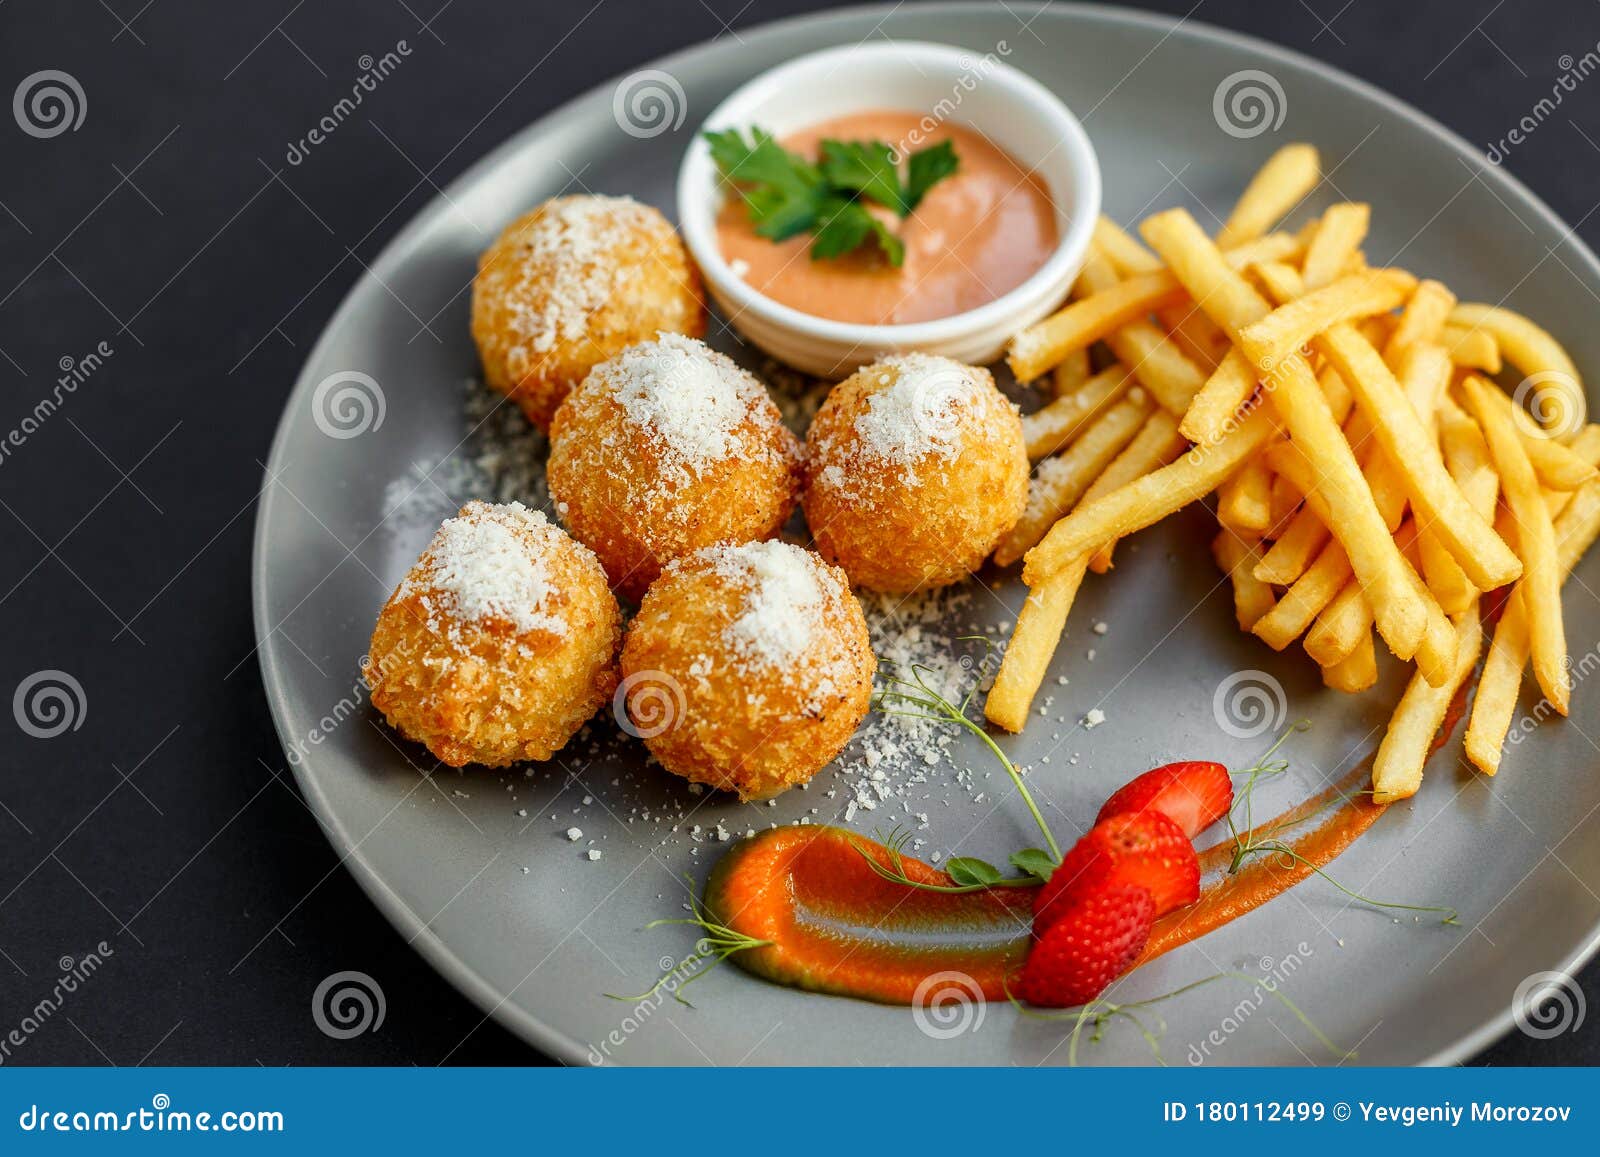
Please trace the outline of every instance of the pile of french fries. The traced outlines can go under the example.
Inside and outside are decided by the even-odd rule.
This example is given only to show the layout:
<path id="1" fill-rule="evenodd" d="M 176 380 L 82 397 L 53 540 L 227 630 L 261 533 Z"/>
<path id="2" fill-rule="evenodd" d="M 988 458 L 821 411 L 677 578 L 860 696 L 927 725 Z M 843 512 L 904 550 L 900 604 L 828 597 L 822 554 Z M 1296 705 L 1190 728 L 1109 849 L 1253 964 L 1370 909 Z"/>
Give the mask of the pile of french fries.
<path id="1" fill-rule="evenodd" d="M 1600 531 L 1600 426 L 1586 424 L 1582 380 L 1562 346 L 1531 321 L 1499 306 L 1459 303 L 1445 284 L 1364 260 L 1370 205 L 1342 202 L 1294 233 L 1275 228 L 1321 181 L 1317 150 L 1300 143 L 1280 149 L 1256 175 L 1214 238 L 1183 209 L 1157 213 L 1138 226 L 1145 244 L 1103 218 L 1068 305 L 1015 338 L 1008 357 L 1019 382 L 1048 377 L 1055 398 L 1023 420 L 1029 456 L 1038 463 L 1026 513 L 994 554 L 1001 565 L 1021 560 L 1029 593 L 984 710 L 993 724 L 1021 731 L 1086 572 L 1109 570 L 1117 540 L 1212 494 L 1220 528 L 1211 551 L 1232 585 L 1239 625 L 1279 652 L 1299 641 L 1329 687 L 1360 693 L 1378 680 L 1374 634 L 1397 658 L 1417 665 L 1374 760 L 1373 798 L 1385 803 L 1412 795 L 1453 700 L 1480 662 L 1485 630 L 1493 630 L 1464 741 L 1469 760 L 1488 775 L 1496 772 L 1528 663 L 1549 708 L 1566 715 L 1570 690 L 1560 591 L 1564 579 Z M 1510 395 L 1494 382 L 1504 360 L 1525 383 Z"/>

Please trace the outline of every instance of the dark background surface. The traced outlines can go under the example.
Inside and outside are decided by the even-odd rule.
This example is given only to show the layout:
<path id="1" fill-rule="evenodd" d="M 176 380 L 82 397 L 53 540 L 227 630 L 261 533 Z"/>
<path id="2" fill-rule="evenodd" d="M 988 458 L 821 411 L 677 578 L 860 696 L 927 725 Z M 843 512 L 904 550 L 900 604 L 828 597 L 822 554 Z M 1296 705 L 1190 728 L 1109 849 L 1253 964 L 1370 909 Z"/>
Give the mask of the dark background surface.
<path id="1" fill-rule="evenodd" d="M 262 696 L 249 611 L 249 563 L 256 494 L 275 421 L 307 350 L 366 262 L 439 188 L 508 135 L 589 86 L 672 50 L 822 4 L 776 0 L 587 0 L 569 4 L 417 0 L 203 3 L 166 0 L 11 0 L 0 7 L 0 96 L 43 68 L 69 72 L 84 89 L 88 115 L 77 131 L 37 140 L 0 116 L 0 431 L 16 427 L 70 365 L 105 343 L 111 355 L 38 432 L 0 461 L 0 693 L 42 670 L 67 671 L 85 690 L 79 727 L 50 740 L 30 737 L 0 711 L 0 1037 L 52 990 L 60 958 L 109 946 L 102 969 L 4 1063 L 517 1064 L 542 1060 L 440 980 L 398 937 L 339 865 L 292 784 Z M 1263 36 L 1354 73 L 1414 104 L 1481 146 L 1502 137 L 1568 64 L 1600 42 L 1596 3 L 1475 0 L 1180 0 L 1144 6 Z M 1590 243 L 1600 243 L 1600 89 L 1579 89 L 1507 163 Z M 313 990 L 330 973 L 357 967 L 378 977 L 388 1000 L 382 1029 L 345 1041 L 323 1035 L 309 1014 Z M 365 54 L 380 56 L 404 38 L 413 54 L 305 164 L 287 166 L 285 149 L 347 92 Z M 1481 1058 L 1491 1064 L 1600 1063 L 1600 1031 L 1593 1016 L 1579 1031 L 1541 1042 L 1515 1033 Z M 1580 978 L 1587 993 L 1600 993 L 1600 970 Z"/>

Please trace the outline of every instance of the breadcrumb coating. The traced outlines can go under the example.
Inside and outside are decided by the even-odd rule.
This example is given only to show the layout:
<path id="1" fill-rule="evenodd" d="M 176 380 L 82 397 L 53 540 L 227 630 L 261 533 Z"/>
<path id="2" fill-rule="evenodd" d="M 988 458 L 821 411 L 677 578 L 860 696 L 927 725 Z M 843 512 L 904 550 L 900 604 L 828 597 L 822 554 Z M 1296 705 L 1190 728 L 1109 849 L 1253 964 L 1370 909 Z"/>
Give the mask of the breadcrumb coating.
<path id="1" fill-rule="evenodd" d="M 627 633 L 622 654 L 622 689 L 632 730 L 666 769 L 689 780 L 736 793 L 744 800 L 769 798 L 811 778 L 843 748 L 869 710 L 875 666 L 864 616 L 843 575 L 812 552 L 781 541 L 706 548 L 669 564 L 647 594 Z"/>
<path id="2" fill-rule="evenodd" d="M 597 363 L 661 331 L 701 336 L 707 319 L 700 279 L 674 229 L 658 211 L 626 197 L 579 195 L 553 198 L 510 224 L 481 256 L 473 284 L 471 327 L 489 387 L 512 396 L 535 425 L 546 430 L 558 405 Z"/>
<path id="3" fill-rule="evenodd" d="M 524 760 L 549 760 L 613 693 L 617 684 L 615 660 L 621 637 L 621 612 L 594 555 L 538 513 L 515 503 L 497 505 L 474 501 L 445 523 L 380 611 L 363 668 L 374 705 L 401 734 L 426 746 L 440 761 L 455 768 L 471 763 L 497 767 Z"/>
<path id="4" fill-rule="evenodd" d="M 1021 515 L 1028 497 L 1028 463 L 1019 412 L 997 389 L 988 371 L 932 355 L 912 354 L 888 358 L 860 370 L 830 391 L 807 434 L 807 478 L 802 503 L 819 554 L 842 568 L 856 586 L 885 592 L 908 592 L 948 585 L 976 571 Z"/>

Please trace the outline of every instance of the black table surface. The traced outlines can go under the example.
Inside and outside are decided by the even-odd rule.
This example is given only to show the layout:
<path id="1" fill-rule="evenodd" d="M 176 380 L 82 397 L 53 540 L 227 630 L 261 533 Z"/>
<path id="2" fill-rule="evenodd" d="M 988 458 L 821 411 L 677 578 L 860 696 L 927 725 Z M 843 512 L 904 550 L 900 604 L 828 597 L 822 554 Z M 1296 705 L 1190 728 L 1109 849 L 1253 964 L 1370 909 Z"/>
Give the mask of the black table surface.
<path id="1" fill-rule="evenodd" d="M 0 1041 L 51 993 L 63 957 L 104 956 L 97 974 L 0 1053 L 4 1064 L 528 1064 L 545 1060 L 463 999 L 402 941 L 340 866 L 299 796 L 272 728 L 253 652 L 248 570 L 257 491 L 276 418 L 309 347 L 367 262 L 439 188 L 505 137 L 595 83 L 670 51 L 820 5 L 809 0 L 359 0 L 307 4 L 302 0 L 11 0 L 0 7 L 0 86 L 6 94 L 43 69 L 68 73 L 82 88 L 86 116 L 77 130 L 39 139 L 5 118 L 0 135 L 0 430 L 19 428 L 73 366 L 94 370 L 20 446 L 0 448 L 0 698 L 39 672 L 64 671 L 84 690 L 79 726 L 49 740 L 30 736 L 0 711 Z M 1255 34 L 1341 67 L 1412 103 L 1484 148 L 1524 116 L 1563 70 L 1600 42 L 1600 8 L 1588 0 L 1508 3 L 1504 0 L 1172 0 L 1147 7 Z M 1507 163 L 1594 247 L 1600 243 L 1600 79 L 1573 92 Z M 309 1011 L 318 982 L 345 968 L 379 976 L 388 1006 L 382 1029 L 341 1041 L 319 1031 Z M 402 39 L 413 54 L 304 165 L 287 169 L 284 149 L 347 91 L 364 55 L 381 54 Z M 1514 1034 L 1479 1058 L 1490 1065 L 1600 1062 L 1600 1031 L 1591 1023 L 1547 1041 Z M 1600 993 L 1600 969 L 1580 978 L 1588 993 Z"/>

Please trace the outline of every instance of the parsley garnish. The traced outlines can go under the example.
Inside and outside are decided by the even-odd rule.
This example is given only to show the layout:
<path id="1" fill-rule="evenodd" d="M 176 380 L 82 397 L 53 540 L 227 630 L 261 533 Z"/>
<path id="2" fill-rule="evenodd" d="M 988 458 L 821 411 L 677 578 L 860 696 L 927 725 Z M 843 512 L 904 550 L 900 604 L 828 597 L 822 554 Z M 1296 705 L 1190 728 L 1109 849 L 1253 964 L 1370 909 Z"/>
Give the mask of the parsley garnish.
<path id="1" fill-rule="evenodd" d="M 904 180 L 892 146 L 882 141 L 822 140 L 819 161 L 814 164 L 782 147 L 770 133 L 753 127 L 748 138 L 737 129 L 706 132 L 712 156 L 723 177 L 738 188 L 758 235 L 777 242 L 806 231 L 814 235 L 810 253 L 814 261 L 848 254 L 871 240 L 895 268 L 904 262 L 904 245 L 899 237 L 863 204 L 868 200 L 893 211 L 901 220 L 911 213 L 935 184 L 957 171 L 959 162 L 949 140 L 912 153 L 906 161 Z"/>

